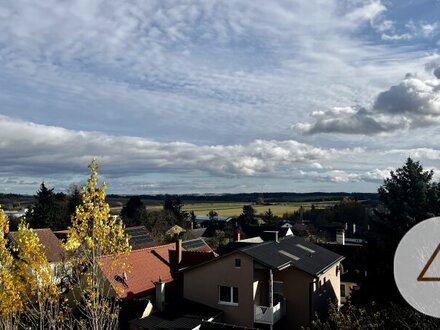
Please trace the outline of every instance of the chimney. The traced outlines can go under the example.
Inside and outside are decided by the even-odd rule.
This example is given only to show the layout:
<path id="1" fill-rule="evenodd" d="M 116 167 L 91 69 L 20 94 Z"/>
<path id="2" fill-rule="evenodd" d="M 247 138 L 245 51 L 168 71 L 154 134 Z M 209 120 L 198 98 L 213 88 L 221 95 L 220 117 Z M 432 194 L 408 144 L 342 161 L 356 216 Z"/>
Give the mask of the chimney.
<path id="1" fill-rule="evenodd" d="M 345 230 L 343 229 L 339 229 L 338 231 L 337 229 L 336 236 L 336 242 L 341 245 L 345 245 Z"/>
<path id="2" fill-rule="evenodd" d="M 277 231 L 264 231 L 262 237 L 263 240 L 266 241 L 271 241 L 279 243 L 279 232 Z"/>
<path id="3" fill-rule="evenodd" d="M 234 229 L 233 240 L 234 241 L 240 241 L 240 230 L 238 226 Z"/>
<path id="4" fill-rule="evenodd" d="M 181 263 L 182 259 L 182 249 L 183 251 L 182 245 L 182 241 L 183 240 L 179 239 L 178 240 L 176 243 L 176 253 L 177 257 L 176 258 L 177 266 Z"/>
<path id="5" fill-rule="evenodd" d="M 164 311 L 165 303 L 165 282 L 163 282 L 159 277 L 159 281 L 157 282 L 155 282 L 156 300 L 156 306 L 159 311 L 162 312 Z"/>

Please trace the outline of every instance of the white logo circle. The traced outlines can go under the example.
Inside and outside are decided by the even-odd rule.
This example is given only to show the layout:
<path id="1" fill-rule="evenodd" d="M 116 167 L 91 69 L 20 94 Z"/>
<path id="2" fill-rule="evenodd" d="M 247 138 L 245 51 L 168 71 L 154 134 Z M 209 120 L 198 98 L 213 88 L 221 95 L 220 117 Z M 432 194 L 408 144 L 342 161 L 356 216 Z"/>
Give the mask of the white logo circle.
<path id="1" fill-rule="evenodd" d="M 398 289 L 407 302 L 414 308 L 423 313 L 435 317 L 440 318 L 440 217 L 435 217 L 421 222 L 412 228 L 403 238 L 400 242 L 396 251 L 394 259 L 394 276 Z"/>

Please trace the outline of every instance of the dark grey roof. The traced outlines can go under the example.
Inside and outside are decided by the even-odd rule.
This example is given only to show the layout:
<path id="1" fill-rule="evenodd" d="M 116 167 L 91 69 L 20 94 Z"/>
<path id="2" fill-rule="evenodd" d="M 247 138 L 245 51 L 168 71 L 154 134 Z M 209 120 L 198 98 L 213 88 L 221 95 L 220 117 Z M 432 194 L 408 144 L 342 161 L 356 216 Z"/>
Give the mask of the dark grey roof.
<path id="1" fill-rule="evenodd" d="M 186 299 L 172 308 L 172 311 L 168 311 L 167 313 L 157 313 L 144 318 L 139 318 L 129 321 L 130 324 L 135 325 L 141 329 L 193 329 L 201 325 L 204 320 L 214 319 L 219 318 L 223 311 L 214 308 L 187 300 Z"/>
<path id="2" fill-rule="evenodd" d="M 201 325 L 203 320 L 200 318 L 188 316 L 183 316 L 179 317 L 169 320 L 159 317 L 153 315 L 142 319 L 137 319 L 130 321 L 130 323 L 137 326 L 142 329 L 193 329 Z"/>
<path id="3" fill-rule="evenodd" d="M 210 222 L 214 221 L 218 221 L 222 222 L 223 221 L 227 222 L 233 219 L 232 218 L 232 217 L 219 216 L 215 216 L 212 221 L 209 216 L 196 215 L 196 222 L 198 223 L 207 221 Z"/>
<path id="4" fill-rule="evenodd" d="M 130 236 L 129 242 L 133 249 L 136 249 L 146 247 L 154 242 L 147 230 L 145 226 L 137 226 L 133 227 L 126 227 L 125 229 L 125 233 Z"/>
<path id="5" fill-rule="evenodd" d="M 183 234 L 182 238 L 186 240 L 194 239 L 202 237 L 204 237 L 204 235 L 207 230 L 207 228 L 197 228 L 195 229 L 188 230 Z"/>
<path id="6" fill-rule="evenodd" d="M 293 266 L 298 269 L 315 276 L 321 273 L 336 263 L 344 258 L 340 255 L 305 240 L 305 239 L 295 236 L 282 238 L 277 242 L 271 241 L 247 246 L 240 249 L 240 251 L 250 256 L 255 260 L 264 265 L 273 269 L 282 269 L 286 267 Z"/>
<path id="7" fill-rule="evenodd" d="M 213 329 L 218 330 L 216 329 L 227 330 L 260 330 L 257 328 L 251 328 L 243 326 L 236 325 L 223 323 L 216 322 L 212 322 L 204 321 L 201 326 L 199 330 L 209 330 Z"/>

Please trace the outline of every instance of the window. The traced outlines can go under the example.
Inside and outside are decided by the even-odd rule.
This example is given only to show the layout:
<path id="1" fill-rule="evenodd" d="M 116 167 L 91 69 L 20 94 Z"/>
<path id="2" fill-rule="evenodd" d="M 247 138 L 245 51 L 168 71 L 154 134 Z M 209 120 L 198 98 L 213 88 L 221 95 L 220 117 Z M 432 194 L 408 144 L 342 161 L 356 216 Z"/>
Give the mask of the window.
<path id="1" fill-rule="evenodd" d="M 219 303 L 221 304 L 238 305 L 238 289 L 237 287 L 219 286 Z"/>
<path id="2" fill-rule="evenodd" d="M 236 268 L 240 268 L 241 266 L 241 259 L 235 259 L 235 266 Z"/>
<path id="3" fill-rule="evenodd" d="M 341 284 L 340 287 L 341 293 L 341 297 L 345 297 L 346 295 L 345 289 L 345 285 L 343 284 Z"/>

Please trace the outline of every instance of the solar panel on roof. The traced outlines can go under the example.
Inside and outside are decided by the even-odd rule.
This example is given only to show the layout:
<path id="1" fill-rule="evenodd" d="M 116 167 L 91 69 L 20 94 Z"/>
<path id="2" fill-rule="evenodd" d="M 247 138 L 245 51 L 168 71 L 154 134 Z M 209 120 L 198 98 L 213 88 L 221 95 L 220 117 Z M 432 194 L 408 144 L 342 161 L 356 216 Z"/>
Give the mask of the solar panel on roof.
<path id="1" fill-rule="evenodd" d="M 135 227 L 133 228 L 125 228 L 125 233 L 130 236 L 130 244 L 133 246 L 149 243 L 153 242 L 153 240 L 149 235 L 148 231 L 144 228 L 140 227 Z"/>
<path id="2" fill-rule="evenodd" d="M 205 242 L 201 239 L 196 239 L 198 240 L 187 241 L 182 243 L 183 249 L 184 247 L 187 251 L 188 250 L 199 248 L 205 245 Z"/>

